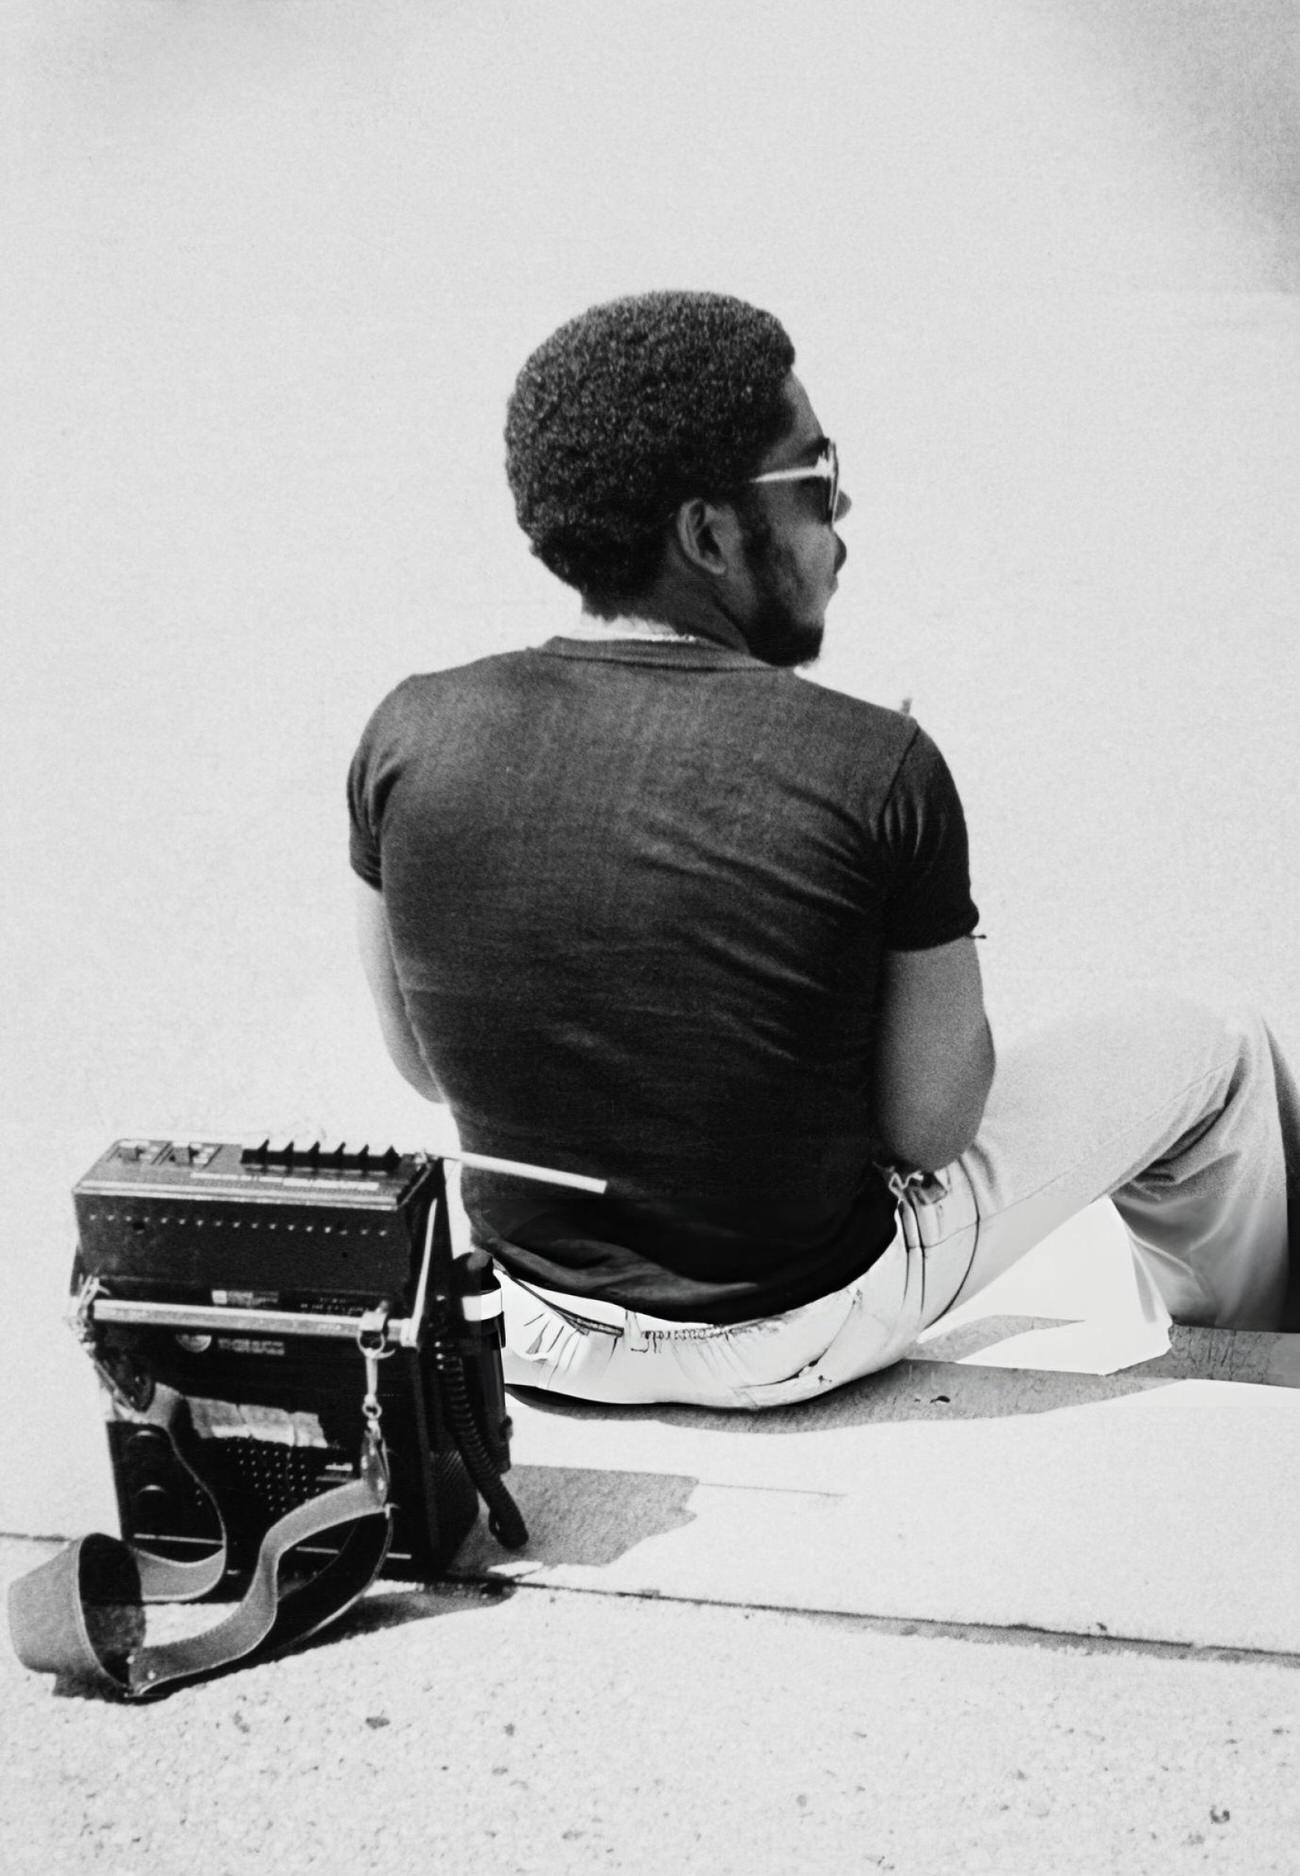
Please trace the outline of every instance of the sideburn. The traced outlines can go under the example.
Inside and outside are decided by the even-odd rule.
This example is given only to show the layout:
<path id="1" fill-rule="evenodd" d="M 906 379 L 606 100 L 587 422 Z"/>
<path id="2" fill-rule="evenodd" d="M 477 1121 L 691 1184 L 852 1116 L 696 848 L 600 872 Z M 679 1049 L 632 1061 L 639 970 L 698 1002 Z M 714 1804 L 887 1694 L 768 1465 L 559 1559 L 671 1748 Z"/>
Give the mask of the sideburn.
<path id="1" fill-rule="evenodd" d="M 761 511 L 755 499 L 747 490 L 732 498 L 735 512 L 740 523 L 742 541 L 754 565 L 761 568 L 770 564 L 773 557 L 774 532 L 770 522 Z"/>

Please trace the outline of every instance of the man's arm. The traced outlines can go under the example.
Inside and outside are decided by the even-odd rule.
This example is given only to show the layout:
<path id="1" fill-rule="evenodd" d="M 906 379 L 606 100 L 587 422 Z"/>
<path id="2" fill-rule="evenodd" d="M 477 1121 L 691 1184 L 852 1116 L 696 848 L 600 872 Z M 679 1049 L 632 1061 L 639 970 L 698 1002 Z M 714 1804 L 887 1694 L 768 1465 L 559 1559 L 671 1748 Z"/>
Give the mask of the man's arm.
<path id="1" fill-rule="evenodd" d="M 932 1172 L 955 1159 L 974 1141 L 994 1072 L 994 1048 L 984 1010 L 982 986 L 974 940 L 965 938 L 932 949 L 885 952 L 882 961 L 875 1073 L 877 1139 L 890 1158 L 908 1166 Z"/>
<path id="2" fill-rule="evenodd" d="M 376 1007 L 384 1043 L 395 1066 L 409 1084 L 430 1101 L 441 1102 L 444 1098 L 421 1054 L 410 1024 L 393 961 L 385 908 L 381 892 L 358 878 L 356 882 L 356 929 L 361 962 Z"/>

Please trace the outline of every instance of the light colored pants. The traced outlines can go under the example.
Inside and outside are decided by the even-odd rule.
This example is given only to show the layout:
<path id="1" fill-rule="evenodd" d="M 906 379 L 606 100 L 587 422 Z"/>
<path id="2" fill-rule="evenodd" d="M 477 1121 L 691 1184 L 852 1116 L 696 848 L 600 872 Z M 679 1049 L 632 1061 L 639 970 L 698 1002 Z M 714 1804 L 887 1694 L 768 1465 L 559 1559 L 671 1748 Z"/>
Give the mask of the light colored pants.
<path id="1" fill-rule="evenodd" d="M 795 1403 L 885 1367 L 901 1357 L 923 1328 L 1004 1272 L 1046 1235 L 1098 1198 L 1110 1194 L 1173 1319 L 1183 1323 L 1274 1329 L 1281 1319 L 1288 1269 L 1287 1168 L 1300 1162 L 1300 1101 L 1293 1079 L 1260 1015 L 1230 992 L 1197 996 L 1157 986 L 1066 1017 L 1002 1051 L 977 1139 L 964 1155 L 936 1175 L 891 1175 L 899 1202 L 896 1238 L 865 1274 L 840 1290 L 782 1314 L 727 1326 L 674 1322 L 520 1283 L 501 1270 L 506 1329 L 505 1382 L 610 1403 L 674 1402 L 747 1409 Z"/>

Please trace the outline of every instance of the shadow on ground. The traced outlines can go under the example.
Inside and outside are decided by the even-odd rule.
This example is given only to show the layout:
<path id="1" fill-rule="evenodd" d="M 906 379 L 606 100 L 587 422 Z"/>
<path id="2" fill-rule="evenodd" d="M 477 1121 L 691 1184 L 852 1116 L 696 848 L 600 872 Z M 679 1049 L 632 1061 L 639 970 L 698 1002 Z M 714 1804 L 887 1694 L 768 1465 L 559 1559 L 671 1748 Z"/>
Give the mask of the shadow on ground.
<path id="1" fill-rule="evenodd" d="M 1128 1373 L 1100 1376 L 982 1367 L 956 1370 L 946 1362 L 918 1359 L 900 1362 L 892 1368 L 803 1403 L 750 1413 L 663 1404 L 617 1407 L 580 1401 L 533 1389 L 510 1389 L 532 1411 L 569 1420 L 653 1422 L 711 1433 L 762 1435 L 803 1434 L 821 1429 L 842 1429 L 868 1424 L 914 1420 L 981 1419 L 1040 1414 L 1120 1398 L 1172 1384 L 1172 1378 Z M 988 1336 L 963 1352 L 990 1345 L 998 1337 Z M 1018 1327 L 1042 1327 L 1040 1319 L 1024 1318 Z M 1004 1334 L 1007 1319 L 1000 1319 L 999 1334 Z"/>

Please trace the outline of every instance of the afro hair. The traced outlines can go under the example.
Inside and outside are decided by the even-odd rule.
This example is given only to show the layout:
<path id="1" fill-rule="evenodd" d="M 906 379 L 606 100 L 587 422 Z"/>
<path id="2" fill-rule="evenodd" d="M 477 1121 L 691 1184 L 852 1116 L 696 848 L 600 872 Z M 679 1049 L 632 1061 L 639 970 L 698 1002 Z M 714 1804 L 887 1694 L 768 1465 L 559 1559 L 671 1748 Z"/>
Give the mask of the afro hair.
<path id="1" fill-rule="evenodd" d="M 782 391 L 795 359 L 793 344 L 775 317 L 731 296 L 705 292 L 661 291 L 600 304 L 562 326 L 533 353 L 520 373 L 506 412 L 507 472 L 519 522 L 538 557 L 559 578 L 579 590 L 598 611 L 617 611 L 646 590 L 659 567 L 667 522 L 681 502 L 693 496 L 717 496 L 742 485 L 789 424 Z"/>

